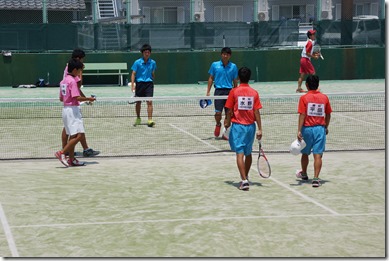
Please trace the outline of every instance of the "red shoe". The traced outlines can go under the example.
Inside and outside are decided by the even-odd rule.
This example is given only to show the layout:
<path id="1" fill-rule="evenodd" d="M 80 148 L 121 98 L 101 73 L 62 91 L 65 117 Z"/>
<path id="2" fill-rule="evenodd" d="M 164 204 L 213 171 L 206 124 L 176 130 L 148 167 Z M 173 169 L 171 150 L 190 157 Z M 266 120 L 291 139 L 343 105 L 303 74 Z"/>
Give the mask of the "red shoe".
<path id="1" fill-rule="evenodd" d="M 66 167 L 69 167 L 69 165 L 66 159 L 66 158 L 65 154 L 60 151 L 57 151 L 55 154 L 56 158 Z"/>
<path id="2" fill-rule="evenodd" d="M 75 157 L 72 162 L 69 158 L 67 162 L 69 166 L 73 167 L 78 166 L 85 166 L 85 162 L 82 162 L 78 161 Z"/>
<path id="3" fill-rule="evenodd" d="M 214 134 L 215 137 L 219 137 L 221 128 L 221 123 L 220 125 L 216 125 L 215 127 Z"/>

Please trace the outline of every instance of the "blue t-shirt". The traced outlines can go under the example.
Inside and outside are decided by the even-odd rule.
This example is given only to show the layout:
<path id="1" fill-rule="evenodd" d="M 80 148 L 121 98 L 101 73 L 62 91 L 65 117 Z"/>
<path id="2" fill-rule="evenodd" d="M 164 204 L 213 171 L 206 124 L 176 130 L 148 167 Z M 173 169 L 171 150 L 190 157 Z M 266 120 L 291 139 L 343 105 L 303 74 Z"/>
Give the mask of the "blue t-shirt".
<path id="1" fill-rule="evenodd" d="M 224 67 L 222 60 L 215 62 L 212 63 L 210 68 L 208 72 L 213 78 L 214 80 L 214 87 L 217 88 L 233 88 L 233 80 L 237 79 L 238 75 L 238 69 L 236 65 L 234 63 L 230 62 L 225 66 Z"/>
<path id="2" fill-rule="evenodd" d="M 136 72 L 135 78 L 135 82 L 152 82 L 153 80 L 152 73 L 155 72 L 156 68 L 156 63 L 153 59 L 149 58 L 147 62 L 145 64 L 143 57 L 138 59 L 137 59 L 132 66 L 131 69 Z"/>

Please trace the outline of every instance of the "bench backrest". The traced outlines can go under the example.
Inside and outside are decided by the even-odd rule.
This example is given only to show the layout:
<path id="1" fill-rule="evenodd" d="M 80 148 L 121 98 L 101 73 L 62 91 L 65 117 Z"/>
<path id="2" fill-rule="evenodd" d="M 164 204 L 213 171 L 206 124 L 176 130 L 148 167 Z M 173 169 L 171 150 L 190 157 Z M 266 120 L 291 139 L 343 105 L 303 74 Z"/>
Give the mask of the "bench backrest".
<path id="1" fill-rule="evenodd" d="M 83 69 L 86 70 L 127 70 L 127 63 L 84 63 L 85 68 Z"/>

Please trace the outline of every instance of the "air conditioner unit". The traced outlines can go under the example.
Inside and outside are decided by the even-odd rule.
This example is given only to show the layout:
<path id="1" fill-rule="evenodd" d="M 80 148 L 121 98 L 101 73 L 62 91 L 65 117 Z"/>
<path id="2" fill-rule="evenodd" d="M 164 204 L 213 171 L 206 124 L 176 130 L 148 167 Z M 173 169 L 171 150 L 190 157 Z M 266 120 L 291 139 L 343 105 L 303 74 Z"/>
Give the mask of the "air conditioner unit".
<path id="1" fill-rule="evenodd" d="M 321 19 L 330 20 L 332 20 L 333 19 L 332 14 L 332 12 L 330 11 L 322 11 L 321 14 Z"/>
<path id="2" fill-rule="evenodd" d="M 204 22 L 205 18 L 204 20 L 204 12 L 195 12 L 194 17 L 194 21 L 197 22 Z"/>
<path id="3" fill-rule="evenodd" d="M 268 12 L 259 12 L 258 15 L 258 20 L 261 21 L 268 21 L 269 19 L 269 17 Z"/>

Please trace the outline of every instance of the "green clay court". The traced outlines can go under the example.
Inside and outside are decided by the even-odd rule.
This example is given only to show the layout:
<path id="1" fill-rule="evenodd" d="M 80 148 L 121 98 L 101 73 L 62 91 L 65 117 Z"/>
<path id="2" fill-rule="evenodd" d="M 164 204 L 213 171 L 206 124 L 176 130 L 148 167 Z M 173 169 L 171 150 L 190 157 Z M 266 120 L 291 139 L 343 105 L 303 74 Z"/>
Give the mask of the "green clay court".
<path id="1" fill-rule="evenodd" d="M 284 152 L 269 152 L 268 156 L 272 169 L 272 178 L 264 179 L 259 177 L 255 166 L 257 153 L 253 154 L 254 160 L 250 175 L 251 184 L 249 193 L 238 190 L 239 178 L 234 153 L 229 152 L 226 141 L 212 139 L 213 129 L 204 124 L 202 131 L 208 136 L 197 139 L 198 146 L 212 146 L 221 152 L 159 156 L 120 156 L 127 154 L 122 147 L 114 145 L 109 155 L 105 155 L 102 146 L 107 144 L 106 133 L 98 134 L 98 128 L 113 125 L 108 120 L 96 124 L 93 117 L 84 121 L 89 145 L 103 152 L 95 158 L 83 158 L 88 166 L 76 168 L 64 168 L 53 156 L 36 159 L 0 160 L 1 173 L 0 212 L 1 225 L 0 242 L 0 255 L 8 257 L 270 257 L 386 257 L 386 202 L 385 149 L 362 151 L 331 151 L 324 154 L 321 176 L 323 186 L 313 189 L 310 180 L 313 174 L 312 155 L 308 170 L 309 182 L 302 182 L 294 176 L 300 165 L 300 157 Z M 45 119 L 41 131 L 29 121 L 20 121 L 20 136 L 15 139 L 7 128 L 2 128 L 2 154 L 11 152 L 14 145 L 31 151 L 46 141 L 50 156 L 60 145 L 61 122 L 56 119 Z M 122 125 L 112 127 L 111 138 L 119 145 L 122 135 L 129 139 L 135 135 L 152 135 L 148 144 L 133 143 L 132 148 L 160 150 L 168 145 L 161 141 L 170 131 L 164 127 L 176 121 L 175 117 L 167 118 L 166 123 L 157 120 L 155 129 L 144 126 L 132 127 L 133 116 L 129 115 L 114 122 Z M 345 132 L 352 136 L 362 132 L 360 141 L 367 133 L 355 125 L 359 122 L 385 133 L 385 117 L 383 112 L 378 113 L 373 110 L 371 114 L 339 113 L 330 126 L 330 136 L 345 130 L 335 127 L 343 122 L 350 123 L 352 127 Z M 352 81 L 323 81 L 320 85 L 321 92 L 328 93 L 385 92 L 385 80 L 356 80 Z M 155 85 L 155 96 L 201 96 L 205 94 L 206 84 L 187 85 Z M 58 88 L 17 89 L 1 87 L 0 94 L 1 98 L 57 98 Z M 252 83 L 252 86 L 262 95 L 295 95 L 296 82 Z M 131 95 L 128 87 L 87 87 L 82 88 L 86 95 L 95 94 L 99 98 L 119 97 L 123 99 Z M 287 132 L 268 125 L 263 138 L 276 139 Z M 189 130 L 182 135 L 166 138 L 172 147 L 182 139 L 191 140 L 190 150 L 197 140 L 188 138 Z M 297 130 L 297 113 L 289 115 L 294 125 L 290 126 L 292 134 Z M 373 137 L 376 143 L 385 146 L 385 135 Z M 9 140 L 23 140 L 23 144 L 7 143 L 7 136 Z M 283 142 L 286 149 L 290 143 Z M 129 106 L 128 112 L 135 109 Z"/>

